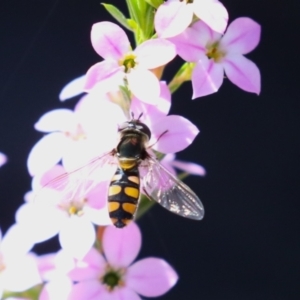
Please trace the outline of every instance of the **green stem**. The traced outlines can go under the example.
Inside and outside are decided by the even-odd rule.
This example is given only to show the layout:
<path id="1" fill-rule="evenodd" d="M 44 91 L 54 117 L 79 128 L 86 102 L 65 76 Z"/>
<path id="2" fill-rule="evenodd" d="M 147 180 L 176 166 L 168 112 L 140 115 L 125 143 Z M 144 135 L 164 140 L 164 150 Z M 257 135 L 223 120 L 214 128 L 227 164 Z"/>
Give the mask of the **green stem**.
<path id="1" fill-rule="evenodd" d="M 148 199 L 145 195 L 142 195 L 140 201 L 138 208 L 138 210 L 135 218 L 136 220 L 143 216 L 156 202 Z"/>
<path id="2" fill-rule="evenodd" d="M 191 79 L 192 71 L 194 67 L 194 64 L 192 63 L 188 63 L 188 62 L 183 64 L 173 78 L 168 85 L 169 89 L 170 89 L 171 93 L 173 93 L 186 81 L 192 80 Z"/>

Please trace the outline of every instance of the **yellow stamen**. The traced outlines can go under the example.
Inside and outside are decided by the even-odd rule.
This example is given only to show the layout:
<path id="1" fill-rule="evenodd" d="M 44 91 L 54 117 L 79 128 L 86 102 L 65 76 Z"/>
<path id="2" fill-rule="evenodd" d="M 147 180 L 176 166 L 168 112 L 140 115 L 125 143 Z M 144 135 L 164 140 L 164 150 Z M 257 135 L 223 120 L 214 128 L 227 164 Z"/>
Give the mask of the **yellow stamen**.
<path id="1" fill-rule="evenodd" d="M 135 67 L 137 63 L 136 60 L 136 55 L 134 53 L 130 52 L 126 54 L 125 54 L 123 58 L 119 61 L 119 65 L 122 66 L 124 66 L 126 74 L 127 73 L 131 70 L 131 69 Z"/>

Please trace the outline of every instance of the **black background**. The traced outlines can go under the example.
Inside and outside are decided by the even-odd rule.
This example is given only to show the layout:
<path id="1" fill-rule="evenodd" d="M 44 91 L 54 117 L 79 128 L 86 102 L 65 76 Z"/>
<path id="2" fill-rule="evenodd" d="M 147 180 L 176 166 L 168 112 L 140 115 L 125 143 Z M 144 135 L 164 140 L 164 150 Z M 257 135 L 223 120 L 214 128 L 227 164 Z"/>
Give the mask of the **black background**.
<path id="1" fill-rule="evenodd" d="M 203 221 L 195 222 L 178 217 L 156 206 L 139 221 L 143 234 L 143 247 L 139 257 L 154 256 L 163 257 L 173 265 L 180 277 L 178 284 L 160 299 L 247 300 L 271 300 L 300 299 L 299 270 L 300 255 L 299 226 L 300 201 L 299 192 L 299 84 L 299 22 L 300 2 L 296 0 L 278 1 L 246 0 L 242 1 L 224 0 L 224 4 L 228 9 L 231 21 L 240 16 L 249 16 L 262 25 L 262 38 L 258 48 L 247 56 L 259 66 L 262 76 L 262 93 L 258 96 L 242 91 L 226 80 L 218 93 L 191 101 L 191 83 L 185 84 L 173 97 L 171 113 L 184 115 L 200 128 L 201 133 L 190 147 L 177 155 L 181 159 L 194 161 L 206 167 L 207 177 L 190 177 L 185 181 L 197 192 L 204 204 L 207 213 Z M 0 226 L 4 232 L 14 221 L 14 213 L 22 202 L 24 193 L 30 189 L 30 178 L 25 167 L 29 150 L 42 135 L 33 129 L 33 125 L 43 113 L 51 109 L 66 107 L 73 108 L 78 98 L 65 103 L 58 102 L 58 94 L 63 86 L 72 79 L 85 73 L 90 66 L 100 60 L 90 44 L 90 28 L 93 23 L 112 19 L 100 4 L 100 0 L 5 0 L 1 0 L 0 8 L 0 150 L 9 156 L 9 163 L 0 169 Z M 166 79 L 177 68 L 173 66 L 167 68 Z M 110 1 L 124 9 L 125 1 Z M 46 252 L 45 247 L 37 250 Z"/>

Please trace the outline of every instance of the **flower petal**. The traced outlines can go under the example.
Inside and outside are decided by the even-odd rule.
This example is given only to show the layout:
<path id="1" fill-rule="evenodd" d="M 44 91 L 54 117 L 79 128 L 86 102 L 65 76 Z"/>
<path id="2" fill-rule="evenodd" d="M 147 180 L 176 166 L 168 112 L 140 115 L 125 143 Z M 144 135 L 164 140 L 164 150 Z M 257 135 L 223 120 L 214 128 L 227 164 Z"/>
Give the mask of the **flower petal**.
<path id="1" fill-rule="evenodd" d="M 133 94 L 139 99 L 144 102 L 151 104 L 156 104 L 158 100 L 160 93 L 160 87 L 159 82 L 156 76 L 152 72 L 141 68 L 136 69 L 132 69 L 130 73 L 127 74 L 127 78 L 129 87 Z"/>
<path id="2" fill-rule="evenodd" d="M 160 100 L 158 101 L 157 108 L 160 111 L 165 115 L 166 115 L 169 113 L 171 106 L 171 93 L 169 88 L 166 82 L 164 81 L 160 81 Z"/>
<path id="3" fill-rule="evenodd" d="M 206 30 L 198 30 L 192 27 L 187 28 L 184 32 L 177 36 L 168 39 L 175 44 L 177 53 L 181 58 L 189 62 L 195 62 L 199 60 L 206 52 L 206 45 L 208 40 L 210 40 L 210 36 L 209 32 L 211 31 L 208 26 L 202 25 L 202 28 Z M 201 22 L 201 24 L 206 24 L 202 22 Z"/>
<path id="4" fill-rule="evenodd" d="M 176 48 L 177 54 L 185 60 L 189 62 L 196 62 L 202 58 L 206 54 L 207 50 L 207 46 L 219 40 L 222 36 L 221 34 L 214 31 L 205 23 L 202 21 L 196 21 L 191 27 L 187 28 L 184 32 L 177 36 L 168 39 L 175 44 Z"/>
<path id="5" fill-rule="evenodd" d="M 16 220 L 18 224 L 23 227 L 27 230 L 27 236 L 29 237 L 36 243 L 42 242 L 54 236 L 58 233 L 60 228 L 64 222 L 65 216 L 60 210 L 55 207 L 49 206 L 46 200 L 44 203 L 41 200 L 40 202 L 28 203 L 24 204 L 17 210 L 16 215 Z"/>
<path id="6" fill-rule="evenodd" d="M 251 19 L 246 17 L 242 17 L 235 20 L 229 25 L 227 30 L 220 42 L 220 47 L 231 53 L 235 53 L 244 54 L 248 53 L 254 49 L 258 44 L 260 40 L 261 26 L 257 23 Z"/>
<path id="7" fill-rule="evenodd" d="M 76 264 L 75 268 L 68 273 L 68 274 L 73 281 L 83 281 L 97 279 L 103 274 L 104 274 L 107 263 L 102 255 L 95 248 L 91 248 L 89 252 L 86 255 L 81 261 L 77 261 Z"/>
<path id="8" fill-rule="evenodd" d="M 105 229 L 102 242 L 105 255 L 109 264 L 114 267 L 126 267 L 130 265 L 136 257 L 141 247 L 141 233 L 137 225 L 133 222 L 132 222 L 124 228 L 120 229 L 113 226 L 110 226 Z"/>
<path id="9" fill-rule="evenodd" d="M 83 75 L 79 77 L 74 79 L 66 85 L 64 87 L 61 91 L 59 95 L 59 97 L 60 101 L 64 101 L 68 99 L 72 98 L 84 92 L 84 87 L 86 80 L 86 75 Z"/>
<path id="10" fill-rule="evenodd" d="M 48 281 L 55 280 L 59 274 L 64 275 L 66 275 L 70 270 L 74 269 L 75 264 L 74 259 L 65 252 L 62 250 L 60 250 L 56 253 L 51 253 L 42 255 L 37 258 L 37 262 L 39 271 L 43 279 L 43 281 Z"/>
<path id="11" fill-rule="evenodd" d="M 200 21 L 195 22 L 191 27 L 193 29 L 198 33 L 198 39 L 201 46 L 206 47 L 208 43 L 213 43 L 220 40 L 223 35 L 213 30 L 204 22 L 200 20 Z"/>
<path id="12" fill-rule="evenodd" d="M 127 271 L 126 278 L 127 285 L 139 294 L 143 296 L 150 297 L 155 297 L 163 295 L 175 285 L 178 279 L 178 276 L 174 269 L 163 259 L 153 258 L 150 257 L 139 261 L 130 266 Z"/>
<path id="13" fill-rule="evenodd" d="M 238 54 L 232 54 L 226 56 L 222 64 L 224 66 L 225 72 L 229 80 L 240 88 L 246 91 L 251 92 L 258 94 L 260 93 L 261 85 L 261 79 L 260 72 L 258 68 L 255 63 L 243 56 Z"/>
<path id="14" fill-rule="evenodd" d="M 200 165 L 194 163 L 177 160 L 175 160 L 169 163 L 174 167 L 178 169 L 186 172 L 192 175 L 197 175 L 202 176 L 206 175 L 206 170 Z"/>
<path id="15" fill-rule="evenodd" d="M 106 206 L 107 199 L 106 198 L 107 191 L 109 187 L 109 183 L 107 182 L 101 182 L 95 186 L 92 190 L 90 190 L 86 196 L 87 202 L 87 206 L 98 210 Z"/>
<path id="16" fill-rule="evenodd" d="M 196 136 L 199 132 L 198 128 L 187 119 L 183 117 L 175 115 L 171 115 L 166 117 L 156 120 L 155 124 L 153 124 L 152 131 L 153 136 L 152 141 L 156 142 L 153 147 L 156 150 L 163 153 L 172 153 L 180 151 L 184 149 L 191 144 Z"/>
<path id="17" fill-rule="evenodd" d="M 28 169 L 31 176 L 44 172 L 48 170 L 55 165 L 61 160 L 64 149 L 67 144 L 67 140 L 64 134 L 59 132 L 55 132 L 47 135 L 40 139 L 34 146 L 30 152 L 28 157 L 27 164 Z"/>
<path id="18" fill-rule="evenodd" d="M 94 209 L 90 207 L 86 207 L 85 210 L 85 212 L 92 223 L 97 224 L 95 225 L 108 226 L 113 225 L 108 212 L 108 207 L 106 206 L 101 209 Z"/>
<path id="19" fill-rule="evenodd" d="M 110 59 L 119 60 L 126 53 L 130 50 L 130 43 L 126 34 L 123 29 L 119 26 L 111 22 L 105 21 L 103 22 L 96 23 L 92 26 L 91 35 L 91 41 L 94 49 L 99 55 L 105 59 Z"/>
<path id="20" fill-rule="evenodd" d="M 116 290 L 113 294 L 110 295 L 113 297 L 109 298 L 105 298 L 105 300 L 142 300 L 133 289 L 129 288 L 126 286 Z"/>
<path id="21" fill-rule="evenodd" d="M 56 109 L 48 112 L 43 115 L 34 126 L 35 129 L 42 132 L 46 132 L 59 131 L 67 132 L 71 131 L 71 132 L 75 130 L 77 125 L 76 119 L 73 111 L 68 109 Z"/>
<path id="22" fill-rule="evenodd" d="M 168 154 L 166 154 L 162 160 L 160 162 L 170 173 L 176 177 L 177 174 L 175 170 L 171 164 L 172 163 L 167 160 L 164 159 L 169 155 L 171 155 L 175 156 L 174 154 L 170 153 Z"/>
<path id="23" fill-rule="evenodd" d="M 40 176 L 35 176 L 33 179 L 33 184 L 32 182 L 33 189 L 37 189 L 43 187 L 49 183 L 51 181 L 66 172 L 64 168 L 60 165 L 56 165 L 50 169 Z M 62 186 L 61 189 L 62 189 L 66 186 Z M 38 181 L 40 182 L 35 182 Z"/>
<path id="24" fill-rule="evenodd" d="M 97 141 L 88 139 L 84 140 L 72 141 L 71 140 L 63 155 L 62 163 L 67 172 L 71 172 L 75 170 L 84 166 L 88 166 L 93 159 L 102 155 L 103 154 L 102 147 L 105 146 L 106 152 L 113 150 L 111 146 L 108 150 L 105 143 L 103 143 L 101 139 L 99 139 L 100 134 Z"/>
<path id="25" fill-rule="evenodd" d="M 175 47 L 172 43 L 166 40 L 159 38 L 146 41 L 137 47 L 134 52 L 137 56 L 136 60 L 140 68 L 153 69 L 159 67 L 166 64 L 172 60 L 176 55 Z"/>
<path id="26" fill-rule="evenodd" d="M 0 167 L 4 165 L 7 161 L 7 156 L 4 154 L 0 152 Z"/>
<path id="27" fill-rule="evenodd" d="M 53 280 L 49 282 L 45 283 L 45 284 L 38 299 L 41 300 L 62 299 L 69 299 L 69 295 L 72 289 L 73 284 L 69 278 L 65 276 L 60 276 L 56 275 L 58 276 Z"/>
<path id="28" fill-rule="evenodd" d="M 90 221 L 83 216 L 79 217 L 75 216 L 71 216 L 64 225 L 59 234 L 59 239 L 61 246 L 67 253 L 76 258 L 81 259 L 85 256 L 92 247 L 94 243 L 96 238 L 95 231 L 94 227 Z"/>
<path id="29" fill-rule="evenodd" d="M 94 280 L 85 281 L 77 283 L 78 284 L 73 285 L 71 292 L 69 295 L 68 299 L 85 300 L 92 300 L 103 299 L 102 295 L 105 291 L 105 287 L 100 283 L 98 279 L 94 279 Z"/>
<path id="30" fill-rule="evenodd" d="M 124 113 L 120 107 L 120 106 L 110 101 L 107 95 L 97 93 L 93 91 L 93 92 L 87 95 L 79 101 L 75 108 L 76 115 L 78 118 L 87 136 L 89 137 L 93 135 L 97 136 L 97 140 L 99 141 L 99 136 L 105 135 L 107 140 L 111 134 L 116 133 L 118 128 L 118 123 L 126 120 Z M 106 118 L 109 114 L 110 118 Z"/>
<path id="31" fill-rule="evenodd" d="M 131 111 L 136 117 L 141 115 L 142 113 L 141 120 L 141 121 L 148 125 L 150 128 L 152 125 L 152 123 L 156 121 L 156 119 L 167 115 L 170 109 L 171 105 L 171 96 L 170 91 L 166 83 L 164 82 L 160 82 L 161 94 L 158 100 L 156 105 L 151 105 L 146 103 L 139 100 L 135 97 L 132 98 L 130 109 Z"/>
<path id="32" fill-rule="evenodd" d="M 226 9 L 222 3 L 216 0 L 194 0 L 193 4 L 194 8 L 194 12 L 197 17 L 198 17 L 204 22 L 212 29 L 217 32 L 222 33 L 224 32 L 227 26 L 228 20 L 228 13 Z"/>
<path id="33" fill-rule="evenodd" d="M 41 283 L 41 279 L 39 275 L 37 265 L 35 259 L 32 255 L 28 254 L 23 256 L 15 257 L 13 261 L 8 262 L 5 269 L 1 275 L 1 282 L 5 288 L 7 290 L 15 292 L 19 292 L 24 291 L 40 283 Z"/>
<path id="34" fill-rule="evenodd" d="M 110 60 L 105 60 L 92 66 L 87 72 L 86 77 L 86 82 L 84 87 L 85 91 L 90 91 L 97 83 L 97 88 L 102 91 L 102 93 L 108 92 L 115 89 L 114 86 L 120 85 L 120 80 L 124 79 L 124 75 L 122 71 L 122 67 L 118 66 L 117 62 Z"/>
<path id="35" fill-rule="evenodd" d="M 169 172 L 175 176 L 177 172 L 176 172 L 174 168 L 176 168 L 189 174 L 202 176 L 206 175 L 206 170 L 201 166 L 197 164 L 189 162 L 177 160 L 175 158 L 175 154 L 166 154 L 160 162 Z"/>
<path id="36" fill-rule="evenodd" d="M 204 54 L 195 66 L 192 74 L 192 78 L 193 94 L 192 99 L 208 95 L 217 92 L 221 85 L 222 85 L 224 73 L 223 68 L 221 64 L 214 63 L 212 59 L 209 60 Z"/>
<path id="37" fill-rule="evenodd" d="M 25 255 L 34 245 L 34 242 L 30 237 L 27 230 L 22 226 L 18 224 L 13 224 L 8 230 L 2 239 L 1 244 L 1 250 L 2 254 L 6 256 L 6 258 L 11 258 L 13 261 L 14 257 Z"/>
<path id="38" fill-rule="evenodd" d="M 183 32 L 190 24 L 192 20 L 193 16 L 193 9 L 192 5 L 188 5 L 183 1 L 168 1 L 160 5 L 155 15 L 154 23 L 156 31 L 159 37 L 166 38 L 175 36 Z"/>

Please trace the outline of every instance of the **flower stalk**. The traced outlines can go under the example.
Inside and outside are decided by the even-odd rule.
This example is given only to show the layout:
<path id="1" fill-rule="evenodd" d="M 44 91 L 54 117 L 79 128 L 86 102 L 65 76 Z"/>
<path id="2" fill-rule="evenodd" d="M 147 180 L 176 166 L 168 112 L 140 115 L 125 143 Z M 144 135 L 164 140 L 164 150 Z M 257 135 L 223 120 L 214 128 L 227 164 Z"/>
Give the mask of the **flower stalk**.
<path id="1" fill-rule="evenodd" d="M 192 63 L 187 63 L 187 62 L 182 65 L 168 85 L 169 88 L 171 93 L 174 93 L 184 82 L 192 80 L 191 79 L 192 73 L 194 66 L 194 64 Z"/>
<path id="2" fill-rule="evenodd" d="M 140 230 L 133 219 L 139 220 L 156 202 L 177 215 L 196 220 L 202 219 L 204 215 L 203 205 L 197 195 L 181 181 L 190 175 L 204 176 L 206 172 L 202 166 L 194 163 L 177 160 L 174 155 L 191 145 L 199 133 L 199 128 L 184 116 L 170 114 L 172 95 L 185 81 L 191 81 L 194 99 L 209 95 L 218 91 L 225 76 L 234 84 L 245 91 L 260 94 L 260 72 L 257 66 L 245 56 L 258 45 L 260 38 L 260 25 L 251 19 L 246 17 L 236 19 L 228 25 L 228 12 L 222 3 L 217 0 L 196 0 L 192 1 L 170 0 L 126 0 L 129 17 L 112 4 L 101 3 L 114 19 L 134 36 L 135 43 L 132 47 L 124 29 L 112 22 L 101 21 L 93 25 L 91 31 L 92 46 L 100 58 L 84 75 L 68 84 L 59 95 L 61 102 L 83 94 L 73 109 L 55 109 L 42 115 L 33 127 L 43 135 L 30 152 L 27 163 L 29 173 L 32 178 L 32 190 L 24 195 L 25 201 L 16 213 L 16 222 L 3 237 L 0 231 L 0 298 L 19 297 L 33 300 L 56 299 L 84 300 L 95 299 L 121 299 L 128 300 L 161 296 L 177 284 L 178 274 L 165 260 L 151 257 L 135 261 L 141 247 L 142 239 Z M 38 256 L 31 252 L 35 244 L 46 241 L 57 235 L 60 247 L 57 252 Z M 185 61 L 170 81 L 164 77 L 164 69 L 178 55 Z M 0 166 L 7 162 L 6 156 L 0 152 Z M 122 229 L 111 226 L 121 219 Z M 135 216 L 137 202 L 138 210 Z"/>

